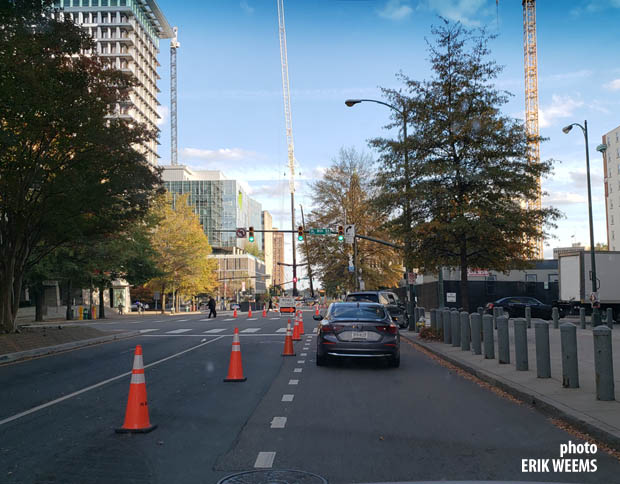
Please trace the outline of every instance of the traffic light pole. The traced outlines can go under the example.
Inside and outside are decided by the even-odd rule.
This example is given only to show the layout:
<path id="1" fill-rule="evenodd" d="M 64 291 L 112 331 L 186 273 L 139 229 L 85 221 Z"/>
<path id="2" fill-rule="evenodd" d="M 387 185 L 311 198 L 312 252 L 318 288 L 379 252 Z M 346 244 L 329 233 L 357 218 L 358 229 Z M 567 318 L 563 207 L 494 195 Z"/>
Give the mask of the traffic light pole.
<path id="1" fill-rule="evenodd" d="M 292 228 L 292 248 L 293 270 L 293 297 L 298 296 L 297 287 L 296 255 L 295 238 L 295 212 L 294 197 L 294 193 L 295 192 L 291 191 L 291 206 Z"/>
<path id="2" fill-rule="evenodd" d="M 310 285 L 311 297 L 314 298 L 313 279 L 311 265 L 309 259 L 309 254 L 308 241 L 304 239 L 305 243 L 304 243 L 306 250 L 306 256 L 308 268 L 308 273 Z M 305 234 L 305 222 L 303 210 L 303 206 L 301 204 L 300 206 L 301 213 L 302 219 L 302 223 L 303 231 Z"/>

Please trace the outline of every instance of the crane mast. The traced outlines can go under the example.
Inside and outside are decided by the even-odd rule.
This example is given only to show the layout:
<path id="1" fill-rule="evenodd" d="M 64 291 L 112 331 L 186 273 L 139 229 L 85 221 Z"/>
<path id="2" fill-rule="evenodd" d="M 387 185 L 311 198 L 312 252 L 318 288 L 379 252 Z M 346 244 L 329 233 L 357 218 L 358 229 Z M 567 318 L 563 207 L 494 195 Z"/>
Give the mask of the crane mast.
<path id="1" fill-rule="evenodd" d="M 287 52 L 286 36 L 283 0 L 277 0 L 281 62 L 283 94 L 284 109 L 286 128 L 286 136 L 288 148 L 289 176 L 289 186 L 291 197 L 292 244 L 293 274 L 293 296 L 297 296 L 297 275 L 295 237 L 295 211 L 294 194 L 295 190 L 294 175 L 295 165 L 294 148 L 290 99 L 290 87 L 288 71 Z"/>
<path id="2" fill-rule="evenodd" d="M 178 165 L 177 150 L 177 49 L 181 46 L 177 39 L 178 27 L 173 27 L 174 36 L 171 40 L 170 47 L 170 66 L 171 88 L 171 165 Z"/>
<path id="3" fill-rule="evenodd" d="M 525 123 L 528 142 L 528 158 L 530 163 L 538 163 L 540 159 L 539 124 L 538 115 L 538 87 L 537 64 L 536 21 L 536 0 L 522 0 L 523 12 L 524 54 L 525 92 Z M 536 210 L 541 209 L 541 180 L 538 176 L 536 198 L 528 201 L 528 208 Z M 543 259 L 543 241 L 542 237 L 533 242 L 535 246 L 536 258 Z"/>

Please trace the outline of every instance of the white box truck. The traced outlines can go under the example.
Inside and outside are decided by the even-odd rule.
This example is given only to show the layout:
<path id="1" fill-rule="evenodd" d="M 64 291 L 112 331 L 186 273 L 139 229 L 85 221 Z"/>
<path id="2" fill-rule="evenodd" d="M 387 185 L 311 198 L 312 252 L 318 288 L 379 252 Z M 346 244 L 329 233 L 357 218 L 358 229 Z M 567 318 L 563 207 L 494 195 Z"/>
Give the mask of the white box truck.
<path id="1" fill-rule="evenodd" d="M 585 307 L 589 312 L 591 308 L 592 281 L 591 260 L 591 253 L 587 251 L 576 251 L 559 254 L 558 259 L 559 281 L 559 295 L 558 306 L 563 308 L 567 314 L 571 311 L 576 313 L 579 307 Z M 599 305 L 603 312 L 609 307 L 613 308 L 614 317 L 616 321 L 620 316 L 620 251 L 601 251 L 595 253 L 596 273 Z"/>

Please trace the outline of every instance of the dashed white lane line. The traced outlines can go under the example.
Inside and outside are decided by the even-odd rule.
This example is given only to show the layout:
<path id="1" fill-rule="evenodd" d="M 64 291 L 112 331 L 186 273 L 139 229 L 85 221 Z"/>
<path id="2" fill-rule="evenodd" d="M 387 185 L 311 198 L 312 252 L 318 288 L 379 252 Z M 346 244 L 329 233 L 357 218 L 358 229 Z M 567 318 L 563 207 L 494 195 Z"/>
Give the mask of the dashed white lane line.
<path id="1" fill-rule="evenodd" d="M 280 329 L 276 330 L 276 333 L 285 333 L 287 329 L 285 328 L 278 328 Z"/>
<path id="2" fill-rule="evenodd" d="M 260 331 L 261 328 L 247 328 L 243 330 L 242 329 L 241 333 L 255 333 L 259 331 Z"/>
<path id="3" fill-rule="evenodd" d="M 184 322 L 188 321 L 187 319 L 184 319 L 180 320 L 175 320 L 175 322 Z"/>
<path id="4" fill-rule="evenodd" d="M 318 333 L 318 328 L 314 328 L 313 331 L 313 333 Z"/>
<path id="5" fill-rule="evenodd" d="M 290 379 L 288 384 L 291 385 L 298 385 L 299 381 L 300 380 L 294 379 Z"/>
<path id="6" fill-rule="evenodd" d="M 0 426 L 20 418 L 74 397 L 81 394 L 128 376 L 133 372 L 129 371 L 103 381 L 97 383 L 72 393 L 37 406 L 30 409 L 1 420 L 0 421 Z M 146 369 L 158 365 L 164 362 L 207 345 L 215 342 L 223 338 L 225 336 L 218 336 L 211 340 L 199 344 L 177 353 L 148 364 L 143 366 Z"/>
<path id="7" fill-rule="evenodd" d="M 295 368 L 294 371 L 294 373 L 300 373 L 302 372 L 302 368 Z"/>
<path id="8" fill-rule="evenodd" d="M 254 321 L 258 319 L 259 318 L 249 318 L 246 320 L 250 321 Z"/>
<path id="9" fill-rule="evenodd" d="M 292 402 L 294 398 L 294 394 L 283 394 L 281 402 Z"/>
<path id="10" fill-rule="evenodd" d="M 146 333 L 154 331 L 158 331 L 159 329 L 160 328 L 156 328 L 154 329 L 140 329 L 139 332 L 142 333 Z"/>
<path id="11" fill-rule="evenodd" d="M 191 331 L 192 331 L 191 327 L 190 329 L 179 329 L 166 332 L 166 334 L 176 334 L 185 333 Z"/>
<path id="12" fill-rule="evenodd" d="M 307 356 L 307 353 L 301 353 L 300 356 L 304 356 L 303 357 Z"/>
<path id="13" fill-rule="evenodd" d="M 305 362 L 305 360 L 298 360 L 297 363 L 300 364 L 304 364 Z"/>
<path id="14" fill-rule="evenodd" d="M 225 329 L 227 328 L 215 328 L 217 329 L 212 329 L 204 332 L 204 334 L 211 334 L 220 333 L 227 330 Z"/>
<path id="15" fill-rule="evenodd" d="M 275 318 L 268 318 L 271 320 L 278 320 L 281 318 L 277 317 Z"/>
<path id="16" fill-rule="evenodd" d="M 274 417 L 271 422 L 271 428 L 285 428 L 287 417 Z"/>
<path id="17" fill-rule="evenodd" d="M 276 454 L 276 452 L 259 452 L 256 460 L 254 466 L 256 468 L 272 468 L 273 464 Z"/>

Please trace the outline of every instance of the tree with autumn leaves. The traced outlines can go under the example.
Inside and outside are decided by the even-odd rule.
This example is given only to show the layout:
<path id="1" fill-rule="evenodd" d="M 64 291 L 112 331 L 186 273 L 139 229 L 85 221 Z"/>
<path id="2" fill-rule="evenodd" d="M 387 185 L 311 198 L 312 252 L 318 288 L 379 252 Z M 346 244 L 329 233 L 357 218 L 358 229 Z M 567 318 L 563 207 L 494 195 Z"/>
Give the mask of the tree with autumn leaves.
<path id="1" fill-rule="evenodd" d="M 149 281 L 148 286 L 155 291 L 159 291 L 162 296 L 162 309 L 166 308 L 165 295 L 171 292 L 174 299 L 173 304 L 178 308 L 180 296 L 192 296 L 213 291 L 217 286 L 216 274 L 217 264 L 216 260 L 210 257 L 212 250 L 207 237 L 204 232 L 197 217 L 188 203 L 188 195 L 176 195 L 169 194 L 157 200 L 154 209 L 155 216 L 159 218 L 159 222 L 151 234 L 151 245 L 156 254 L 157 266 L 163 274 Z"/>

